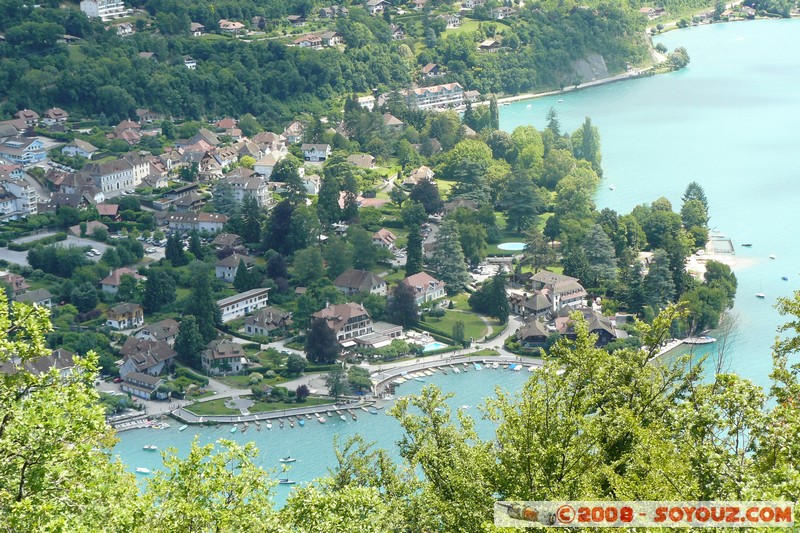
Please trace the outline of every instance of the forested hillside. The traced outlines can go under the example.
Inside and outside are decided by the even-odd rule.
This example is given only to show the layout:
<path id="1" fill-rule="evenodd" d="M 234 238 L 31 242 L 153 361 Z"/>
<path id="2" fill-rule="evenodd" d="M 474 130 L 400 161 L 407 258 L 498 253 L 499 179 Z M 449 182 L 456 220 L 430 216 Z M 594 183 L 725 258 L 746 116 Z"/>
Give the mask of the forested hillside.
<path id="1" fill-rule="evenodd" d="M 487 93 L 514 93 L 575 83 L 568 75 L 571 61 L 593 53 L 601 54 L 612 72 L 647 60 L 647 47 L 642 31 L 647 20 L 634 7 L 612 2 L 594 7 L 529 3 L 509 20 L 468 20 L 457 30 L 446 29 L 437 10 L 456 8 L 431 6 L 426 12 L 370 16 L 360 4 L 350 6 L 350 16 L 319 23 L 315 15 L 321 4 L 283 1 L 198 3 L 185 0 L 153 0 L 141 3 L 139 11 L 114 23 L 129 22 L 136 33 L 119 37 L 116 27 L 89 19 L 74 7 L 61 9 L 54 2 L 32 10 L 20 0 L 1 0 L 0 29 L 6 39 L 0 43 L 0 86 L 4 88 L 0 114 L 7 118 L 18 109 L 60 106 L 74 114 L 92 116 L 103 113 L 113 121 L 129 117 L 137 106 L 180 117 L 191 118 L 252 113 L 266 123 L 305 112 L 318 113 L 341 108 L 344 94 L 407 88 L 420 80 L 420 67 L 431 62 L 445 67 L 444 81 L 459 81 L 465 88 Z M 328 29 L 342 34 L 344 45 L 320 50 L 288 46 L 295 35 Z M 221 17 L 243 22 L 249 33 L 238 38 L 216 34 Z M 308 29 L 289 26 L 284 19 L 289 12 L 315 19 Z M 480 53 L 476 43 L 493 38 L 503 46 L 498 53 Z M 207 35 L 191 36 L 188 30 L 192 22 L 204 24 Z M 187 69 L 183 61 L 187 54 L 198 61 L 196 70 Z M 405 38 L 393 37 L 393 27 L 405 30 Z M 63 35 L 80 38 L 64 43 Z M 140 52 L 153 52 L 152 57 L 142 58 Z"/>

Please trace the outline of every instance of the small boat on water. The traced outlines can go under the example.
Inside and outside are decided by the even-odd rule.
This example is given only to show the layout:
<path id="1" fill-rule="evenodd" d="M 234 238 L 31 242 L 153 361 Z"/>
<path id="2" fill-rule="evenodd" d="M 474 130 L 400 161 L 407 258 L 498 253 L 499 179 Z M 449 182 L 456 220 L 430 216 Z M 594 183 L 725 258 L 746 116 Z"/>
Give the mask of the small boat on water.
<path id="1" fill-rule="evenodd" d="M 329 411 L 326 412 L 327 416 L 329 417 L 333 417 L 333 412 L 329 410 Z"/>
<path id="2" fill-rule="evenodd" d="M 310 414 L 306 413 L 305 416 L 305 417 L 307 420 L 311 420 L 311 418 L 312 418 Z"/>
<path id="3" fill-rule="evenodd" d="M 245 433 L 249 427 L 249 423 L 245 422 L 242 429 L 242 433 Z"/>
<path id="4" fill-rule="evenodd" d="M 290 418 L 288 422 L 289 422 L 290 428 L 294 429 L 293 428 L 295 427 L 294 423 Z"/>
<path id="5" fill-rule="evenodd" d="M 297 461 L 297 459 L 290 456 L 287 456 L 280 459 L 279 462 L 284 463 L 293 463 Z"/>
<path id="6" fill-rule="evenodd" d="M 776 255 L 775 254 L 771 254 L 770 256 L 769 254 L 769 259 L 775 260 L 776 259 Z"/>
<path id="7" fill-rule="evenodd" d="M 415 377 L 414 380 L 419 382 L 423 382 L 424 384 L 425 380 L 419 377 Z"/>
<path id="8" fill-rule="evenodd" d="M 303 420 L 303 417 L 300 415 L 296 415 L 296 419 L 299 421 Z"/>
<path id="9" fill-rule="evenodd" d="M 143 446 L 143 450 L 148 451 L 154 451 L 158 449 L 159 448 L 155 445 L 151 444 L 147 445 L 145 445 Z"/>
<path id="10" fill-rule="evenodd" d="M 699 345 L 710 344 L 716 342 L 715 338 L 709 336 L 703 335 L 704 336 L 691 337 L 687 337 L 683 342 L 690 345 Z"/>
<path id="11" fill-rule="evenodd" d="M 381 410 L 385 407 L 382 405 L 375 405 L 375 408 L 379 410 Z"/>
<path id="12" fill-rule="evenodd" d="M 145 474 L 149 474 L 151 473 L 150 469 L 142 467 L 137 467 L 135 470 L 136 473 Z"/>
<path id="13" fill-rule="evenodd" d="M 230 433 L 235 433 L 237 430 L 238 426 L 235 425 L 231 428 Z"/>
<path id="14" fill-rule="evenodd" d="M 360 406 L 360 409 L 365 412 L 368 412 L 368 409 L 365 407 L 364 406 Z"/>
<path id="15" fill-rule="evenodd" d="M 284 479 L 279 479 L 279 484 L 284 485 L 292 485 L 296 483 L 296 481 L 286 478 Z"/>
<path id="16" fill-rule="evenodd" d="M 473 362 L 474 369 L 477 371 L 478 371 L 482 370 L 482 366 L 481 364 L 477 362 Z"/>
<path id="17" fill-rule="evenodd" d="M 268 421 L 266 424 L 266 428 L 269 430 L 271 430 L 273 428 L 273 424 L 272 423 Z"/>
<path id="18" fill-rule="evenodd" d="M 757 293 L 754 295 L 758 298 L 763 299 L 765 298 L 765 294 L 761 292 Z"/>
<path id="19" fill-rule="evenodd" d="M 260 425 L 256 425 L 257 432 L 258 431 L 260 432 L 261 431 L 261 427 Z"/>
<path id="20" fill-rule="evenodd" d="M 615 189 L 615 185 L 611 184 L 613 185 L 609 185 L 609 190 L 614 191 Z"/>
<path id="21" fill-rule="evenodd" d="M 284 423 L 282 419 L 280 419 L 278 420 L 279 426 L 279 428 L 282 429 L 284 428 Z"/>
<path id="22" fill-rule="evenodd" d="M 742 243 L 741 246 L 744 247 L 752 247 L 752 243 Z"/>
<path id="23" fill-rule="evenodd" d="M 532 372 L 535 371 L 536 368 L 535 365 L 531 365 L 530 367 L 529 365 L 528 372 Z"/>
<path id="24" fill-rule="evenodd" d="M 499 368 L 499 363 L 495 362 L 493 363 L 492 364 L 492 369 L 496 369 L 495 370 Z"/>
<path id="25" fill-rule="evenodd" d="M 368 414 L 376 415 L 378 414 L 378 410 L 374 408 L 373 408 L 368 411 L 370 413 Z"/>
<path id="26" fill-rule="evenodd" d="M 298 422 L 301 427 L 303 427 L 305 424 L 305 420 L 301 419 L 299 419 Z"/>
<path id="27" fill-rule="evenodd" d="M 180 426 L 178 430 L 180 432 L 184 431 L 185 430 L 189 427 L 187 426 L 189 425 L 185 424 L 181 426 Z"/>
<path id="28" fill-rule="evenodd" d="M 351 412 L 351 417 L 353 421 L 357 421 L 358 419 L 356 415 L 356 414 Z"/>
<path id="29" fill-rule="evenodd" d="M 325 417 L 320 416 L 320 417 L 317 418 L 318 422 L 322 424 L 326 423 L 327 421 Z"/>
<path id="30" fill-rule="evenodd" d="M 455 374 L 459 374 L 461 371 L 460 369 L 456 367 L 452 367 L 453 371 Z"/>
<path id="31" fill-rule="evenodd" d="M 346 421 L 347 419 L 345 415 L 344 414 L 340 414 L 339 417 L 342 421 Z"/>
<path id="32" fill-rule="evenodd" d="M 441 374 L 447 375 L 447 371 L 442 367 L 439 368 L 439 370 L 443 373 Z"/>
<path id="33" fill-rule="evenodd" d="M 784 281 L 788 281 L 789 279 L 789 277 L 787 276 L 783 276 L 780 278 Z"/>

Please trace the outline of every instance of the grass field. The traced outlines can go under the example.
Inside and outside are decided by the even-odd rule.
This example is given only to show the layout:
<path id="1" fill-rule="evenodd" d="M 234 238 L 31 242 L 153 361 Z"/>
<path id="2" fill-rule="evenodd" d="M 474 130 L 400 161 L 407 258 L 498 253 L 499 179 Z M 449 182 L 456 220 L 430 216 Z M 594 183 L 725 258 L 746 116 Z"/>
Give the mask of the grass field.
<path id="1" fill-rule="evenodd" d="M 231 409 L 225 406 L 225 402 L 229 399 L 225 398 L 220 398 L 220 399 L 197 403 L 186 408 L 189 411 L 199 416 L 222 415 L 236 415 L 240 414 L 240 411 Z"/>
<path id="2" fill-rule="evenodd" d="M 466 32 L 478 31 L 480 23 L 478 20 L 464 19 L 461 26 L 457 28 L 447 29 L 443 35 L 446 38 L 450 36 L 460 34 Z"/>
<path id="3" fill-rule="evenodd" d="M 452 333 L 452 328 L 454 323 L 460 320 L 464 322 L 465 330 L 465 338 L 469 339 L 470 337 L 476 340 L 482 338 L 487 335 L 488 329 L 479 316 L 468 312 L 461 312 L 453 310 L 447 310 L 445 316 L 441 318 L 430 318 L 426 317 L 425 325 L 433 330 L 449 337 Z"/>
<path id="4" fill-rule="evenodd" d="M 252 413 L 258 413 L 280 411 L 290 409 L 320 405 L 333 405 L 333 400 L 326 398 L 322 398 L 308 397 L 305 402 L 298 404 L 299 403 L 274 402 L 270 403 L 264 402 L 257 402 L 248 410 Z"/>
<path id="5" fill-rule="evenodd" d="M 255 402 L 248 410 L 252 413 L 259 413 L 286 410 L 295 408 L 312 406 L 330 404 L 334 403 L 330 399 L 309 397 L 304 403 L 271 402 L 271 403 L 259 401 Z M 224 403 L 230 398 L 220 398 L 220 399 L 197 403 L 187 408 L 191 412 L 199 416 L 226 415 L 239 415 L 241 411 L 227 408 Z"/>

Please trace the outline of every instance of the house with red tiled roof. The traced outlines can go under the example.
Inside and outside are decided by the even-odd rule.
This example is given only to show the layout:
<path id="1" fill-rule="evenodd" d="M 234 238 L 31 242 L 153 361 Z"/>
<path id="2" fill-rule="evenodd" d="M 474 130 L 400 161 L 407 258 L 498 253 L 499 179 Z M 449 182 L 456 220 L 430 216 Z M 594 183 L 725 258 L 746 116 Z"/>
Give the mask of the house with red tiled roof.
<path id="1" fill-rule="evenodd" d="M 336 336 L 337 340 L 344 345 L 349 343 L 345 341 L 373 332 L 373 322 L 363 305 L 352 302 L 343 304 L 329 305 L 323 309 L 313 314 L 311 318 L 325 320 L 328 326 L 332 329 Z"/>
<path id="2" fill-rule="evenodd" d="M 112 294 L 117 294 L 123 276 L 130 276 L 139 281 L 144 281 L 147 279 L 134 270 L 126 267 L 123 267 L 109 272 L 109 275 L 100 281 L 101 289 L 104 292 Z"/>
<path id="3" fill-rule="evenodd" d="M 425 272 L 421 272 L 407 277 L 399 282 L 414 288 L 415 294 L 415 298 L 417 305 L 436 300 L 445 297 L 445 283 L 438 280 Z"/>
<path id="4" fill-rule="evenodd" d="M 381 228 L 381 229 L 374 233 L 372 237 L 373 244 L 387 248 L 393 248 L 396 240 L 396 236 L 392 232 L 385 228 Z"/>

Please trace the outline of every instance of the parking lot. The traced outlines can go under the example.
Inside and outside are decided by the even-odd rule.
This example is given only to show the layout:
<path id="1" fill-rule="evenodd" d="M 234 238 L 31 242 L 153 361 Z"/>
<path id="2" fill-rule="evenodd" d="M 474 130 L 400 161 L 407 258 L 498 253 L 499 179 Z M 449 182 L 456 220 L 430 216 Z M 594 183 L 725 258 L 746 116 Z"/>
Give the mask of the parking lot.
<path id="1" fill-rule="evenodd" d="M 67 246 L 88 247 L 96 249 L 101 254 L 89 258 L 97 262 L 108 247 L 107 244 L 88 239 L 78 237 L 71 235 L 66 240 L 56 243 L 60 246 Z M 0 259 L 5 261 L 23 266 L 27 266 L 27 251 L 15 251 L 4 248 L 0 248 Z M 55 234 L 55 232 L 41 233 L 17 239 L 13 242 L 23 243 L 37 240 Z"/>

